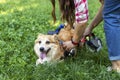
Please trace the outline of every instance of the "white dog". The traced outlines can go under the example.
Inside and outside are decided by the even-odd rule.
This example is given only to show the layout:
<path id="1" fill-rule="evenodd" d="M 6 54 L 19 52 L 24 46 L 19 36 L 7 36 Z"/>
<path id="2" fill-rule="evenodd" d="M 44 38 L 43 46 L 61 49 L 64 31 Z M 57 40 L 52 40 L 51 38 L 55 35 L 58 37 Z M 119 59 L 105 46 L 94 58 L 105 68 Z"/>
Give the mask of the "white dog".
<path id="1" fill-rule="evenodd" d="M 63 49 L 59 43 L 59 42 L 56 37 L 56 35 L 47 35 L 39 34 L 36 40 L 35 41 L 34 50 L 36 54 L 38 57 L 37 62 L 36 60 L 36 65 L 46 63 L 44 62 L 49 62 L 47 63 L 52 62 L 59 61 L 61 57 L 65 56 L 62 54 L 64 54 L 64 50 Z"/>

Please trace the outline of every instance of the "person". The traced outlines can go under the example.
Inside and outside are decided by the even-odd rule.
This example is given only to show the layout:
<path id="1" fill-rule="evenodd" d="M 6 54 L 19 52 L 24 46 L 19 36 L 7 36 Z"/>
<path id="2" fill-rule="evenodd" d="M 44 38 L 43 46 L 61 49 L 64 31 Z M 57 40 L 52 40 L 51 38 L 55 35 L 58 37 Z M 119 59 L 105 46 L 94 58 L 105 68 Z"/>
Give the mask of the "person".
<path id="1" fill-rule="evenodd" d="M 88 7 L 87 0 L 59 0 L 60 11 L 61 13 L 61 18 L 63 21 L 67 21 L 67 23 L 71 25 L 72 28 L 73 24 L 74 23 L 75 23 L 74 25 L 75 29 L 74 27 L 75 30 L 74 35 L 71 40 L 72 41 L 68 41 L 63 43 L 63 47 L 67 50 L 69 50 L 77 46 L 78 46 L 80 39 L 81 39 L 87 24 L 88 20 L 88 15 L 89 15 L 88 11 Z M 51 2 L 53 6 L 52 15 L 55 23 L 56 20 L 55 11 L 55 0 L 51 0 Z"/>
<path id="2" fill-rule="evenodd" d="M 120 0 L 99 0 L 101 3 L 102 4 L 98 12 L 92 21 L 85 30 L 84 34 L 83 34 L 84 36 L 87 35 L 92 32 L 92 31 L 103 19 L 104 23 L 104 28 L 106 40 L 108 49 L 109 57 L 110 60 L 112 64 L 112 67 L 110 67 L 108 69 L 114 70 L 120 73 Z"/>

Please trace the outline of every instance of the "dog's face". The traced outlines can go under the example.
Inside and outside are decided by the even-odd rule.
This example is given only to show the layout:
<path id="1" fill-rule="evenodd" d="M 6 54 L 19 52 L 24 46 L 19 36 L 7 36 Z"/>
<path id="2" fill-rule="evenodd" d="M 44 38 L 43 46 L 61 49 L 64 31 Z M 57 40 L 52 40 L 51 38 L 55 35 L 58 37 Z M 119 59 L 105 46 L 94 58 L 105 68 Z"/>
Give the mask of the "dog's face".
<path id="1" fill-rule="evenodd" d="M 35 41 L 34 49 L 36 53 L 39 58 L 41 57 L 42 58 L 43 56 L 43 59 L 46 55 L 47 57 L 47 55 L 53 46 L 57 45 L 57 41 L 55 39 L 55 35 L 51 36 L 52 35 L 47 35 L 39 34 L 36 40 Z"/>

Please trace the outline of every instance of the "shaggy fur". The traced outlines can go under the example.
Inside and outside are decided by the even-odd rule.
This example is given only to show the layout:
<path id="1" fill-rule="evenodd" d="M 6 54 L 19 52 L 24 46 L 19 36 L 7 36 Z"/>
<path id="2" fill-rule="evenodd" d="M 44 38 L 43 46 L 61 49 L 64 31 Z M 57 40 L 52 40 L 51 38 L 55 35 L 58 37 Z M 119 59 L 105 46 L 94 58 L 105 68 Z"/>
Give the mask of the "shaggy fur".
<path id="1" fill-rule="evenodd" d="M 63 57 L 64 50 L 63 49 L 59 43 L 59 42 L 56 37 L 56 35 L 52 35 L 51 37 L 51 35 L 47 35 L 39 34 L 36 40 L 35 41 L 34 50 L 38 58 L 36 62 L 36 65 L 45 63 L 46 62 L 50 63 L 48 62 L 54 62 L 59 61 L 61 57 Z"/>

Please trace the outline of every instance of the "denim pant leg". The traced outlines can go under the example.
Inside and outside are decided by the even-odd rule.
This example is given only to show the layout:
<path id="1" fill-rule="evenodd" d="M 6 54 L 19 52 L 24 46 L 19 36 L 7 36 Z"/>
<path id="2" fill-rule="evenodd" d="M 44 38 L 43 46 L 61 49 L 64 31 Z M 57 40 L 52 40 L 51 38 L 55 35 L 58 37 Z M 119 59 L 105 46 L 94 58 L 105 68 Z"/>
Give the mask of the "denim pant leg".
<path id="1" fill-rule="evenodd" d="M 104 27 L 106 38 L 107 45 L 108 47 L 109 59 L 112 60 L 120 60 L 120 14 L 107 14 L 109 15 L 105 15 L 103 16 L 104 20 Z"/>

